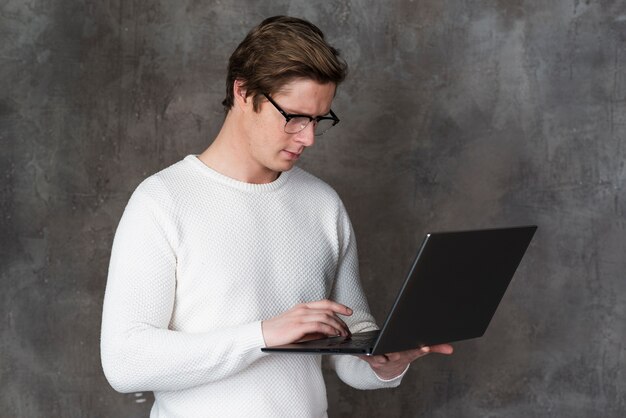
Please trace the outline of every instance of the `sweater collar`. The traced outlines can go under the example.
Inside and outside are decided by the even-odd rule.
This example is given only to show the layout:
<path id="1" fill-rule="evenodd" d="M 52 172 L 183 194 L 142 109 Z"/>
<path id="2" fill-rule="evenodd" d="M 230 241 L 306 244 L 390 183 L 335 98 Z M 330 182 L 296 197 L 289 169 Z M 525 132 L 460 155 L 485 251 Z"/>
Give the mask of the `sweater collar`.
<path id="1" fill-rule="evenodd" d="M 280 188 L 287 182 L 295 167 L 290 170 L 281 173 L 275 181 L 269 183 L 257 184 L 243 182 L 224 175 L 214 170 L 206 165 L 199 159 L 197 155 L 188 155 L 184 160 L 198 169 L 206 176 L 224 185 L 240 190 L 249 192 L 262 193 L 271 192 Z"/>

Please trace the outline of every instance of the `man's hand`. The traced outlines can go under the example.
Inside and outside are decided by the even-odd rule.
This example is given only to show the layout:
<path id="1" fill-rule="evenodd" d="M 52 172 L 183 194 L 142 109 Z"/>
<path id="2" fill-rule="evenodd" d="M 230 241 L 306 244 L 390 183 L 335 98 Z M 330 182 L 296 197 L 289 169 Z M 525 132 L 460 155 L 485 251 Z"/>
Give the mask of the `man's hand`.
<path id="1" fill-rule="evenodd" d="M 346 316 L 352 315 L 352 310 L 344 305 L 328 300 L 322 300 L 313 302 L 300 304 L 278 316 L 262 322 L 262 330 L 265 343 L 268 347 L 296 342 L 314 333 L 320 338 L 327 336 L 349 336 L 350 332 L 344 321 L 337 316 L 340 314 Z"/>
<path id="2" fill-rule="evenodd" d="M 383 355 L 369 356 L 358 356 L 363 360 L 369 363 L 373 370 L 381 379 L 388 380 L 398 376 L 402 373 L 411 362 L 430 353 L 436 353 L 449 355 L 453 353 L 453 347 L 448 344 L 441 344 L 428 347 Z"/>

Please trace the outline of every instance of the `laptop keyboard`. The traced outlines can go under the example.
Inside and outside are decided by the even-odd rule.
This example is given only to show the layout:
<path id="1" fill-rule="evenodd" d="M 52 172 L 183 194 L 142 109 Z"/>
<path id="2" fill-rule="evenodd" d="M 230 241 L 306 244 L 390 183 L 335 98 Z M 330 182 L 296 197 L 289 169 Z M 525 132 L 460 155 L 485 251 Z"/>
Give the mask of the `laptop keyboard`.
<path id="1" fill-rule="evenodd" d="M 349 345 L 353 347 L 360 348 L 367 348 L 372 347 L 375 341 L 376 337 L 377 331 L 360 334 L 354 334 L 350 337 L 343 337 L 335 342 L 330 342 L 327 346 L 342 346 Z"/>

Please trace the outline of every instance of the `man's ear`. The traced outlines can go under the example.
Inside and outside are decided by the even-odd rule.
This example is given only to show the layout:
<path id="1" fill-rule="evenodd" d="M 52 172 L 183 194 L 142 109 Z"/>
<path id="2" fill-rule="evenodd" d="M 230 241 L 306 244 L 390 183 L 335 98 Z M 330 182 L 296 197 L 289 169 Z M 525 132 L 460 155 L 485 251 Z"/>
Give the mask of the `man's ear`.
<path id="1" fill-rule="evenodd" d="M 242 106 L 246 106 L 248 104 L 247 95 L 247 91 L 244 86 L 244 82 L 241 80 L 235 80 L 233 88 L 234 97 L 234 101 L 236 105 Z"/>

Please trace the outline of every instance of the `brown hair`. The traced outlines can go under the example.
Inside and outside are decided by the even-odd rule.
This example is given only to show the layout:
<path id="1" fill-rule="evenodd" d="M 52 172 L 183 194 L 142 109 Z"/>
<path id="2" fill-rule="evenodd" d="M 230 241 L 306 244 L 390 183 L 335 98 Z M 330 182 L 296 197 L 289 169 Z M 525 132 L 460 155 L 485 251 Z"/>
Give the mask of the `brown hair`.
<path id="1" fill-rule="evenodd" d="M 258 112 L 263 93 L 272 94 L 280 90 L 282 86 L 296 78 L 311 79 L 323 84 L 330 82 L 338 84 L 344 80 L 347 72 L 347 65 L 339 56 L 339 52 L 325 41 L 321 30 L 309 22 L 301 19 L 284 16 L 269 17 L 252 29 L 230 57 L 226 82 L 226 97 L 222 103 L 227 113 L 234 104 L 234 81 L 241 80 L 246 91 L 246 97 L 253 96 L 253 109 Z"/>

